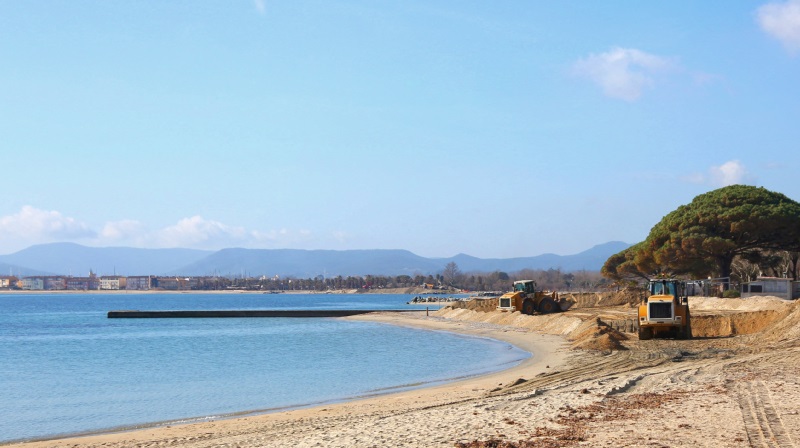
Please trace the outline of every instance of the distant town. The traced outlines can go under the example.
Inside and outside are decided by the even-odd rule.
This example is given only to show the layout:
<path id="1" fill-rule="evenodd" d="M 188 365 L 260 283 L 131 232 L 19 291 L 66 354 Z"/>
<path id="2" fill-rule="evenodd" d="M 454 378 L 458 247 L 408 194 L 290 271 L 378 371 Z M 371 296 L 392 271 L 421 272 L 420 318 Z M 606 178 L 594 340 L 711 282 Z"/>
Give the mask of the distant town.
<path id="1" fill-rule="evenodd" d="M 81 277 L 56 275 L 48 276 L 28 276 L 19 278 L 14 276 L 0 276 L 0 290 L 47 291 L 114 291 L 118 290 L 137 291 L 242 290 L 254 290 L 278 292 L 282 291 L 303 290 L 325 291 L 326 290 L 421 287 L 425 289 L 448 289 L 442 284 L 443 276 L 418 276 L 412 277 L 407 275 L 393 276 L 355 276 L 327 278 L 320 276 L 310 279 L 282 278 L 278 276 L 270 277 L 251 277 L 233 278 L 217 276 L 99 276 L 91 271 L 88 277 Z"/>

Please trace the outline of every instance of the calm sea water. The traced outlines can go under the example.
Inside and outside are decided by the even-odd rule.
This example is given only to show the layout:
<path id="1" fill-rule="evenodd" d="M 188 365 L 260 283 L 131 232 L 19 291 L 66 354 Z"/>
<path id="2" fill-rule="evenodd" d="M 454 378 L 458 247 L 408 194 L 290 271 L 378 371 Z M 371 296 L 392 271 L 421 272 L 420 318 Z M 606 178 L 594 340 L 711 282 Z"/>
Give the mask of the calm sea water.
<path id="1" fill-rule="evenodd" d="M 365 322 L 353 322 L 337 319 L 233 318 L 217 319 L 107 319 L 106 311 L 124 309 L 156 310 L 195 309 L 402 309 L 411 295 L 378 295 L 188 294 L 112 294 L 0 295 L 0 442 L 141 426 L 158 423 L 199 421 L 229 416 L 244 412 L 259 412 L 303 406 L 416 387 L 507 368 L 530 355 L 500 341 Z"/>

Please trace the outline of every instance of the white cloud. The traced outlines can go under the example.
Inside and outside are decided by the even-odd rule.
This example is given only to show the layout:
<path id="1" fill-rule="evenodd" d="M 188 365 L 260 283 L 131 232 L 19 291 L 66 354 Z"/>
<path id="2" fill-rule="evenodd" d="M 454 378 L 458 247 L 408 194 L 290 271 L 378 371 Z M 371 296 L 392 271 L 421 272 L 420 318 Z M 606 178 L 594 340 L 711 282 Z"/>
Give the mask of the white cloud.
<path id="1" fill-rule="evenodd" d="M 36 242 L 46 242 L 90 238 L 95 237 L 96 233 L 88 225 L 73 218 L 64 216 L 60 212 L 42 210 L 26 205 L 18 213 L 0 218 L 0 232 L 6 237 L 19 238 Z"/>
<path id="2" fill-rule="evenodd" d="M 757 20 L 762 30 L 782 43 L 790 53 L 795 54 L 800 50 L 800 0 L 791 0 L 784 2 L 779 2 L 771 3 L 761 6 L 757 11 Z"/>
<path id="3" fill-rule="evenodd" d="M 719 166 L 714 166 L 710 168 L 710 179 L 711 183 L 720 187 L 743 183 L 747 177 L 747 172 L 743 164 L 737 160 L 731 160 Z"/>
<path id="4" fill-rule="evenodd" d="M 140 238 L 145 231 L 145 226 L 138 221 L 132 220 L 121 220 L 119 221 L 107 222 L 101 231 L 100 234 L 101 239 L 105 240 L 116 241 L 134 239 Z"/>
<path id="5" fill-rule="evenodd" d="M 700 173 L 692 173 L 683 177 L 683 180 L 691 183 L 702 184 L 707 184 L 716 187 L 721 187 L 738 184 L 743 184 L 750 183 L 753 178 L 748 172 L 745 166 L 738 160 L 730 160 L 718 166 L 713 166 L 709 168 L 706 174 Z"/>
<path id="6" fill-rule="evenodd" d="M 241 227 L 229 226 L 217 221 L 206 220 L 200 216 L 181 219 L 177 224 L 161 229 L 155 236 L 157 246 L 165 247 L 189 247 L 220 248 L 243 243 L 247 241 L 248 235 L 245 229 Z"/>
<path id="7" fill-rule="evenodd" d="M 147 248 L 194 248 L 215 250 L 230 247 L 267 248 L 305 246 L 330 243 L 330 241 L 319 242 L 312 231 L 303 229 L 292 230 L 284 228 L 268 231 L 250 230 L 197 216 L 182 219 L 173 225 L 154 230 L 148 229 L 145 224 L 137 220 L 127 219 L 106 222 L 98 233 L 88 225 L 73 218 L 64 216 L 60 212 L 41 210 L 31 206 L 24 206 L 19 212 L 8 216 L 0 217 L 0 252 L 5 253 L 26 248 L 32 245 L 53 242 L 76 242 L 93 246 L 103 247 L 114 245 Z"/>
<path id="8" fill-rule="evenodd" d="M 576 62 L 573 66 L 574 73 L 578 75 L 589 79 L 601 87 L 607 96 L 628 101 L 634 101 L 639 99 L 644 89 L 655 85 L 655 75 L 671 69 L 676 65 L 670 59 L 650 54 L 636 49 L 614 48 L 611 51 L 599 54 L 593 54 Z"/>
<path id="9" fill-rule="evenodd" d="M 266 0 L 254 0 L 254 5 L 257 11 L 262 15 L 266 13 Z"/>

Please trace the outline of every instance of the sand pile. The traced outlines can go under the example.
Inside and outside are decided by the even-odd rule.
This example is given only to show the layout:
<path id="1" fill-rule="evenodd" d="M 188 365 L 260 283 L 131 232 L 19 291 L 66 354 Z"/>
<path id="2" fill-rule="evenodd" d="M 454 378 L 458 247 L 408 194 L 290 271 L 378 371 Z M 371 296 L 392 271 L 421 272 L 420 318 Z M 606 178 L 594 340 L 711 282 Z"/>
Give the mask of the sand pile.
<path id="1" fill-rule="evenodd" d="M 790 307 L 795 302 L 791 302 L 775 297 L 766 296 L 764 297 L 752 297 L 744 299 L 736 298 L 727 299 L 723 298 L 707 297 L 690 297 L 689 300 L 691 311 L 754 311 L 771 310 L 784 311 Z"/>
<path id="2" fill-rule="evenodd" d="M 483 312 L 464 309 L 456 309 L 444 308 L 435 313 L 436 316 L 456 321 L 473 322 L 479 322 L 531 330 L 548 334 L 566 336 L 569 340 L 574 341 L 573 348 L 589 350 L 609 351 L 625 349 L 620 341 L 628 340 L 624 334 L 608 326 L 599 324 L 598 320 L 594 319 L 586 320 L 564 314 L 536 315 L 525 315 L 519 312 L 503 312 L 499 311 Z"/>
<path id="3" fill-rule="evenodd" d="M 576 349 L 593 350 L 607 352 L 614 350 L 626 350 L 621 341 L 629 339 L 626 335 L 608 326 L 599 326 L 595 324 L 586 328 L 581 331 L 576 331 L 568 337 L 573 342 L 572 347 Z"/>
<path id="4" fill-rule="evenodd" d="M 786 316 L 793 307 L 794 302 L 789 302 L 776 297 L 755 297 L 744 299 L 728 299 L 709 297 L 691 297 L 689 301 L 692 314 L 692 332 L 694 337 L 724 337 L 757 333 L 766 329 Z"/>
<path id="5" fill-rule="evenodd" d="M 589 292 L 581 293 L 559 292 L 557 296 L 561 299 L 565 299 L 573 304 L 570 309 L 605 307 L 618 306 L 622 305 L 635 306 L 641 302 L 643 294 L 643 290 L 631 289 L 624 289 L 620 291 L 610 292 Z M 497 307 L 498 303 L 498 298 L 479 298 L 477 297 L 467 301 L 451 303 L 451 307 L 458 309 L 466 309 L 475 311 L 488 312 L 494 311 Z"/>
<path id="6" fill-rule="evenodd" d="M 800 345 L 800 301 L 790 303 L 774 322 L 766 328 L 761 333 L 751 336 L 758 342 L 768 344 L 777 344 Z"/>
<path id="7" fill-rule="evenodd" d="M 571 309 L 617 306 L 623 305 L 636 306 L 642 301 L 643 291 L 638 289 L 629 289 L 627 288 L 622 290 L 613 292 L 599 292 L 577 293 L 560 293 L 559 297 L 564 298 L 575 303 Z"/>
<path id="8" fill-rule="evenodd" d="M 727 315 L 700 315 L 694 314 L 691 321 L 693 337 L 725 337 L 737 335 L 753 334 L 763 330 L 786 315 L 785 311 L 766 310 L 762 311 L 743 312 Z"/>
<path id="9" fill-rule="evenodd" d="M 476 311 L 481 311 L 485 312 L 492 311 L 496 309 L 498 305 L 498 298 L 473 298 L 468 301 L 464 301 L 454 302 L 450 304 L 451 307 L 457 309 L 464 309 Z"/>
<path id="10" fill-rule="evenodd" d="M 604 309 L 635 313 L 635 309 L 619 308 L 619 302 L 630 305 L 633 300 L 637 305 L 640 298 L 636 291 L 622 291 L 607 295 L 591 293 L 580 296 L 578 306 L 590 312 L 561 313 L 546 315 L 525 315 L 518 312 L 502 312 L 483 306 L 473 310 L 465 308 L 445 308 L 434 313 L 441 317 L 458 321 L 477 322 L 520 328 L 555 335 L 565 336 L 574 341 L 573 348 L 605 351 L 622 349 L 622 342 L 627 338 L 619 330 L 625 331 L 629 326 L 634 332 L 635 314 L 605 315 L 588 310 L 601 302 L 616 304 L 616 308 L 609 306 Z M 744 299 L 725 299 L 706 297 L 692 297 L 689 301 L 692 312 L 692 337 L 707 338 L 754 334 L 768 331 L 772 342 L 784 342 L 788 340 L 800 340 L 800 302 L 791 302 L 772 297 L 760 297 Z M 596 318 L 601 318 L 610 325 L 597 325 Z M 625 322 L 624 326 L 616 325 Z"/>
<path id="11" fill-rule="evenodd" d="M 525 315 L 519 312 L 507 312 L 495 311 L 483 312 L 466 309 L 455 309 L 446 307 L 432 314 L 436 316 L 457 321 L 478 322 L 535 330 L 548 334 L 559 335 L 568 335 L 582 324 L 583 320 L 577 317 L 571 317 L 561 313 L 546 315 Z"/>

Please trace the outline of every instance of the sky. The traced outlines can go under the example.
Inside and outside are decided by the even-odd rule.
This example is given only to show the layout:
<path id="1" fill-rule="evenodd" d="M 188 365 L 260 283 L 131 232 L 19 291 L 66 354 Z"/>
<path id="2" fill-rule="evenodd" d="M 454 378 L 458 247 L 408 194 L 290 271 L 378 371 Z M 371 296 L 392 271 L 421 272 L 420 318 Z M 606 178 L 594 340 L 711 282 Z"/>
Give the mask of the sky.
<path id="1" fill-rule="evenodd" d="M 640 242 L 664 215 L 701 194 L 733 183 L 759 186 L 800 199 L 800 0 L 708 2 L 459 1 L 251 0 L 144 2 L 140 1 L 0 1 L 0 254 L 10 254 L 35 244 L 67 241 L 95 247 L 188 248 L 405 249 L 426 257 L 448 257 L 461 253 L 483 258 L 511 258 L 551 253 L 571 255 L 608 241 Z"/>

